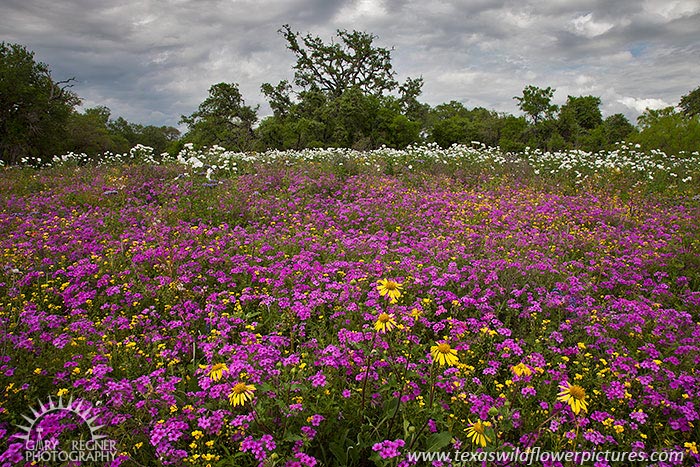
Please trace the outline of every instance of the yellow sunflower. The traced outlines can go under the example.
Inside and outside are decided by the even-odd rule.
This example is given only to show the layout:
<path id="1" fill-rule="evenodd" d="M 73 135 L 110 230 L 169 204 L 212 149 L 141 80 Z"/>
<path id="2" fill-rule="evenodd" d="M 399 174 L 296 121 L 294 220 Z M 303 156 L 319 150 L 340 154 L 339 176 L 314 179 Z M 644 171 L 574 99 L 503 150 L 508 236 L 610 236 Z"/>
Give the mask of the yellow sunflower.
<path id="1" fill-rule="evenodd" d="M 419 319 L 422 314 L 422 311 L 417 308 L 413 308 L 411 311 L 410 316 L 416 321 Z"/>
<path id="2" fill-rule="evenodd" d="M 375 330 L 382 333 L 390 331 L 396 327 L 396 322 L 394 318 L 394 315 L 385 313 L 381 313 L 377 319 L 374 325 Z"/>
<path id="3" fill-rule="evenodd" d="M 524 364 L 525 363 L 520 362 L 520 363 L 512 367 L 511 366 L 511 371 L 517 376 L 529 376 L 533 373 L 532 372 L 529 367 Z"/>
<path id="4" fill-rule="evenodd" d="M 486 427 L 490 426 L 490 422 L 482 422 L 480 419 L 475 422 L 471 422 L 469 419 L 470 426 L 466 429 L 467 437 L 476 445 L 480 445 L 483 449 L 491 439 L 485 434 Z"/>
<path id="5" fill-rule="evenodd" d="M 397 302 L 401 295 L 401 290 L 403 287 L 403 285 L 395 281 L 387 279 L 382 279 L 378 281 L 377 289 L 381 296 L 388 296 L 390 299 L 390 303 L 397 303 Z"/>
<path id="6" fill-rule="evenodd" d="M 222 377 L 224 372 L 230 371 L 225 363 L 217 363 L 212 366 L 208 373 L 209 378 L 213 381 L 219 381 Z"/>
<path id="7" fill-rule="evenodd" d="M 233 388 L 232 391 L 229 395 L 229 401 L 234 407 L 240 405 L 244 405 L 248 401 L 252 400 L 256 389 L 255 385 L 248 385 L 242 382 L 238 382 Z"/>
<path id="8" fill-rule="evenodd" d="M 585 390 L 581 386 L 575 385 L 570 385 L 568 382 L 564 385 L 560 385 L 561 392 L 558 395 L 557 400 L 568 403 L 575 415 L 578 415 L 580 411 L 587 412 L 587 404 Z"/>
<path id="9" fill-rule="evenodd" d="M 457 364 L 459 361 L 456 350 L 451 348 L 449 344 L 443 342 L 431 347 L 431 355 L 434 361 L 442 365 L 447 365 L 451 366 Z"/>

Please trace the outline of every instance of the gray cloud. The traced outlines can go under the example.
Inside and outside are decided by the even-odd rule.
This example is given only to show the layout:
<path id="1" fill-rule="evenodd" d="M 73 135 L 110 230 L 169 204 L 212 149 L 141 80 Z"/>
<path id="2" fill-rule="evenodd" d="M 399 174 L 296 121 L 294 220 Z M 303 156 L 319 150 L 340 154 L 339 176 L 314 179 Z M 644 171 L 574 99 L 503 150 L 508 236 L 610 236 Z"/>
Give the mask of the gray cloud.
<path id="1" fill-rule="evenodd" d="M 682 95 L 700 85 L 700 42 L 697 38 L 697 26 L 700 22 L 700 0 L 547 1 L 433 0 L 127 0 L 119 2 L 108 0 L 4 0 L 0 8 L 1 40 L 20 43 L 36 52 L 36 58 L 50 65 L 56 80 L 74 76 L 79 80 L 74 89 L 84 100 L 84 106 L 107 105 L 114 115 L 145 124 L 176 125 L 181 115 L 194 111 L 212 84 L 223 81 L 238 83 L 248 104 L 261 105 L 261 114 L 269 112 L 259 88 L 261 83 L 292 78 L 293 59 L 277 31 L 284 23 L 303 33 L 310 32 L 330 40 L 336 28 L 359 29 L 377 34 L 379 46 L 394 47 L 393 62 L 399 78 L 422 76 L 425 80 L 423 100 L 432 105 L 452 100 L 517 114 L 516 97 L 527 84 L 556 88 L 555 100 L 562 104 L 568 95 L 592 94 L 602 97 L 604 114 L 622 112 L 634 120 L 646 106 L 675 105 Z"/>

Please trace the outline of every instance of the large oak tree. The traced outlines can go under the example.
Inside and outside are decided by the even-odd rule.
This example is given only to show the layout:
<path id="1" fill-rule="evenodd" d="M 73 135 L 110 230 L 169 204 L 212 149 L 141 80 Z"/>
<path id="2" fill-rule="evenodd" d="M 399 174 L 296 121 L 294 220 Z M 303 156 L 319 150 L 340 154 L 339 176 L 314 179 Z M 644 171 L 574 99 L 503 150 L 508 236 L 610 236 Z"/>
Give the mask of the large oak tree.
<path id="1" fill-rule="evenodd" d="M 53 155 L 54 150 L 60 147 L 65 136 L 65 125 L 75 106 L 79 104 L 79 98 L 69 90 L 72 79 L 61 81 L 53 81 L 48 65 L 35 61 L 34 54 L 21 45 L 2 42 L 0 46 L 0 157 L 6 164 L 15 164 L 30 156 L 45 159 Z"/>

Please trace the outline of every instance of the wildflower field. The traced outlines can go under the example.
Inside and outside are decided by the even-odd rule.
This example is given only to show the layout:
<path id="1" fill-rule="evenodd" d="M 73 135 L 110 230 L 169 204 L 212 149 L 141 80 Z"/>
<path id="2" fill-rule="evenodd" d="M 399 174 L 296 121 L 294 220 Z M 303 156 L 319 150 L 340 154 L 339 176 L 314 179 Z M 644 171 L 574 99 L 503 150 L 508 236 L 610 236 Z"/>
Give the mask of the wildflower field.
<path id="1" fill-rule="evenodd" d="M 109 466 L 403 466 L 417 464 L 407 454 L 416 451 L 600 450 L 684 452 L 683 460 L 638 465 L 700 465 L 700 158 L 697 153 L 673 157 L 622 146 L 615 152 L 592 154 L 578 152 L 507 154 L 486 147 L 443 149 L 432 147 L 372 151 L 316 150 L 244 154 L 186 148 L 177 157 L 157 156 L 142 147 L 101 164 L 83 164 L 81 155 L 58 157 L 46 168 L 0 168 L 0 465 L 25 465 L 25 440 L 17 438 L 39 401 L 79 399 L 118 451 Z M 87 435 L 74 418 L 57 412 L 35 420 L 44 438 L 64 443 Z M 621 465 L 602 460 L 595 466 Z"/>

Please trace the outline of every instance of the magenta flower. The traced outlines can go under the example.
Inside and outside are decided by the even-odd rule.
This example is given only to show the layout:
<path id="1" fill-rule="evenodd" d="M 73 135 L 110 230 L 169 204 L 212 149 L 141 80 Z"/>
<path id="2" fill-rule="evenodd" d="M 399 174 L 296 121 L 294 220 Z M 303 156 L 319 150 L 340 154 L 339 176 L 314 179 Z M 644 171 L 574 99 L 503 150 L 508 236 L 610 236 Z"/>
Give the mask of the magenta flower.
<path id="1" fill-rule="evenodd" d="M 400 456 L 399 448 L 404 447 L 405 445 L 405 441 L 401 439 L 398 439 L 393 441 L 389 440 L 382 441 L 381 443 L 377 443 L 373 445 L 372 449 L 379 454 L 382 459 L 388 459 Z"/>

